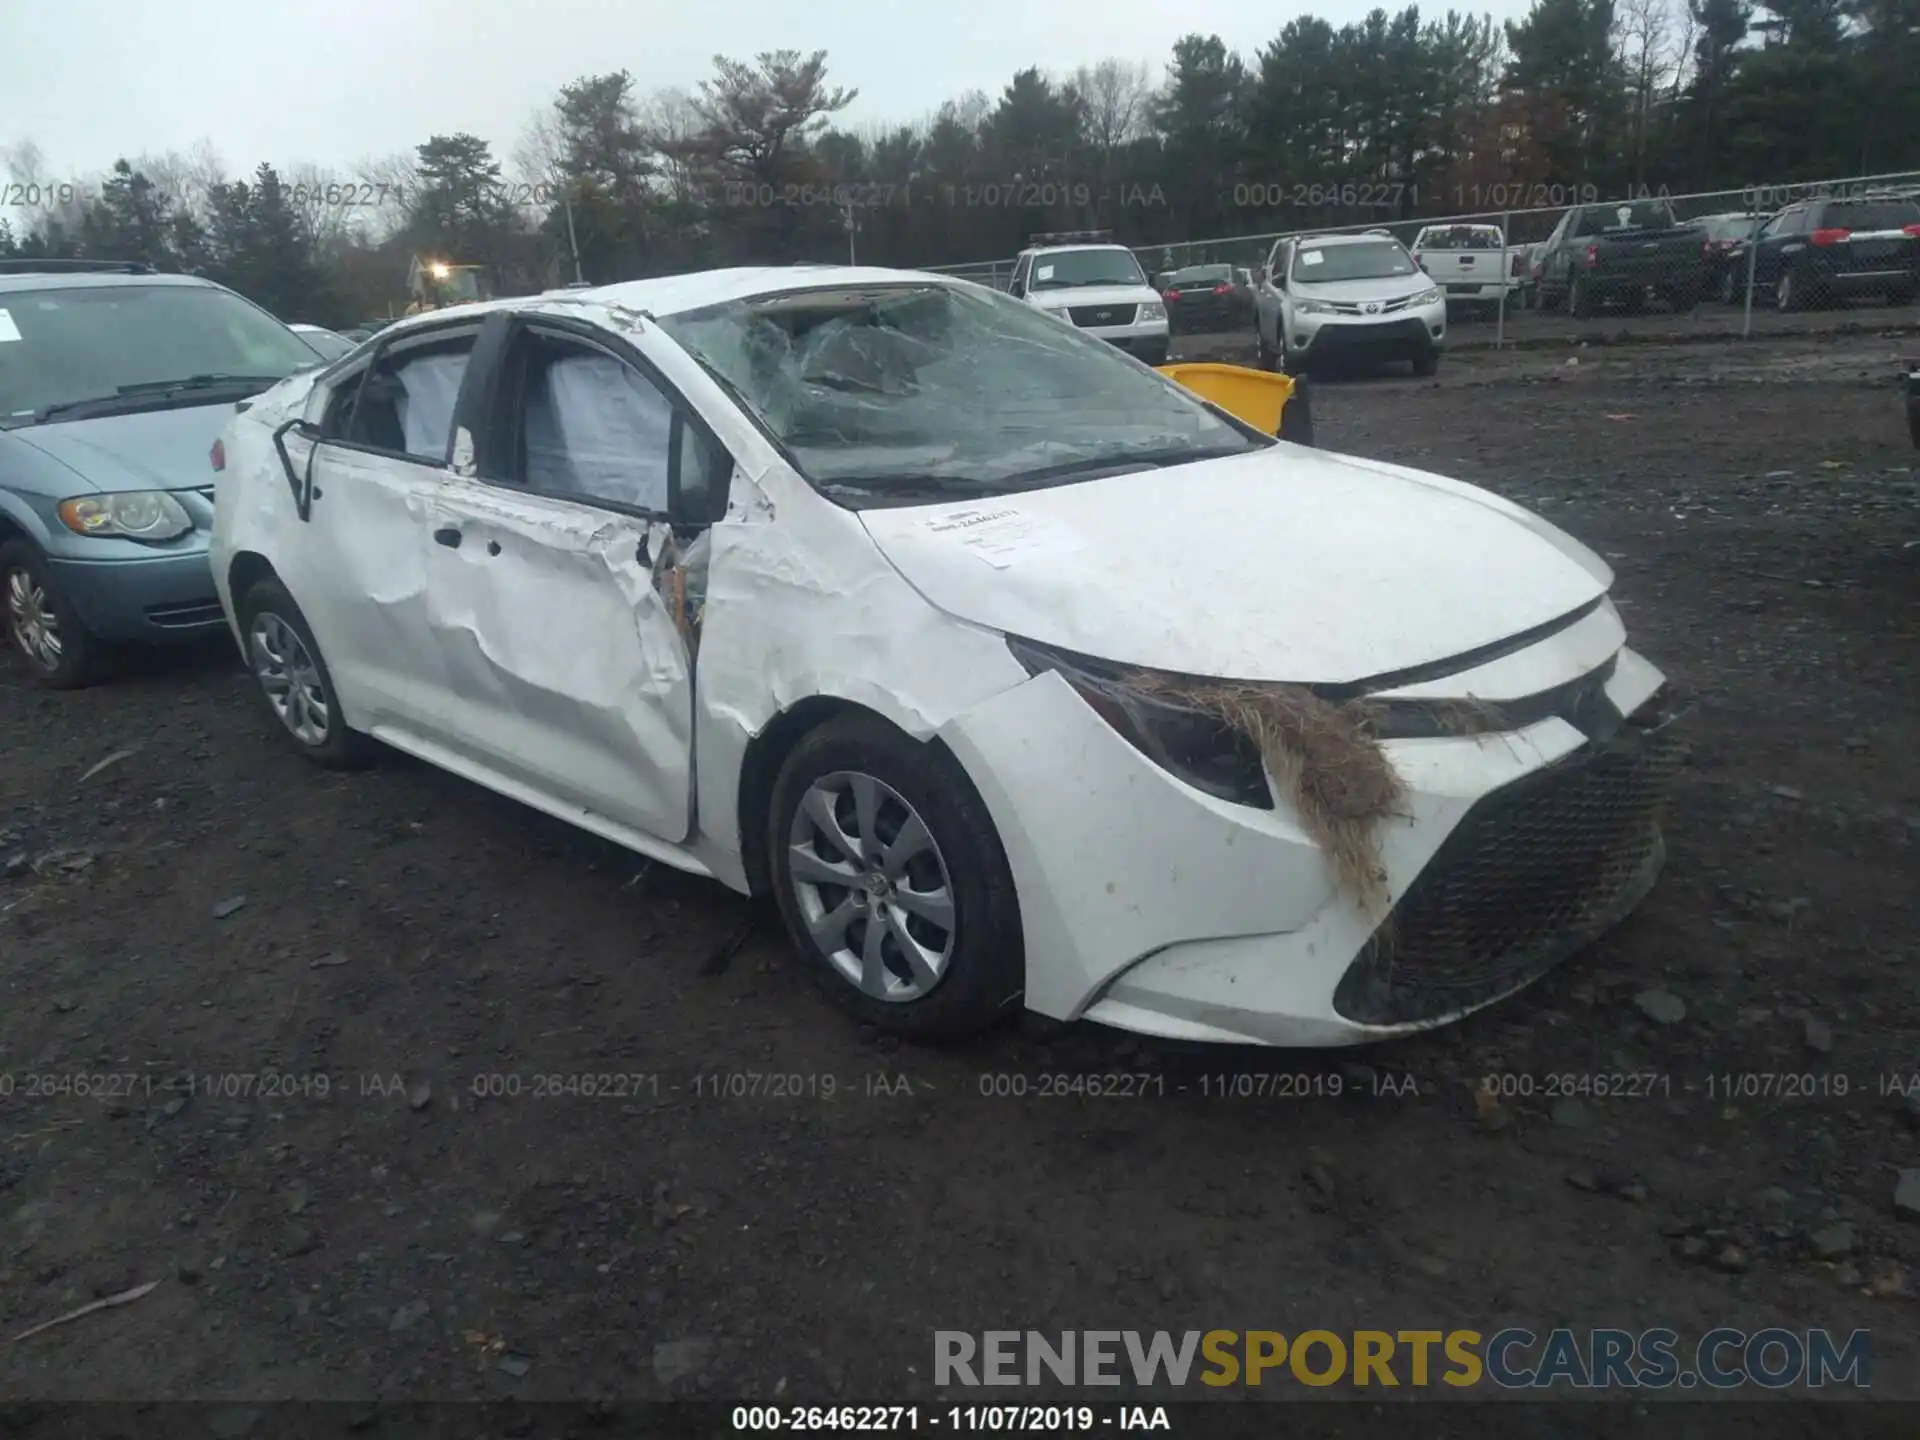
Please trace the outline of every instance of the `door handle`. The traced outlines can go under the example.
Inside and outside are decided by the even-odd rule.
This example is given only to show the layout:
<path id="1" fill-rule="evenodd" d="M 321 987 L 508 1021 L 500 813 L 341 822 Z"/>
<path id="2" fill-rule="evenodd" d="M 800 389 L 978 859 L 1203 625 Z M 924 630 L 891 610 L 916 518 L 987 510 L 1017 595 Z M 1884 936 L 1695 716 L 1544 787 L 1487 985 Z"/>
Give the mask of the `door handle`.
<path id="1" fill-rule="evenodd" d="M 447 527 L 436 530 L 433 539 L 439 544 L 448 548 L 458 548 L 462 540 L 462 533 L 456 528 Z"/>

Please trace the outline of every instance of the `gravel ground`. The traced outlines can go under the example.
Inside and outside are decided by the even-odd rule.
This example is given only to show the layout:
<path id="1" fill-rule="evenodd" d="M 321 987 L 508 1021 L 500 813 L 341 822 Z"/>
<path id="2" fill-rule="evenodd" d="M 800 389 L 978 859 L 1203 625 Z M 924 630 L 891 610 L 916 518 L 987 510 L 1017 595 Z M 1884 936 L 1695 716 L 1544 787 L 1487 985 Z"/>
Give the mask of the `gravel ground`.
<path id="1" fill-rule="evenodd" d="M 144 1298 L 0 1348 L 0 1394 L 16 1398 L 506 1397 L 929 1398 L 935 1328 L 1316 1328 L 1813 1325 L 1874 1331 L 1876 1390 L 1913 1393 L 1920 1220 L 1894 1204 L 1900 1176 L 1920 1162 L 1920 1051 L 1915 981 L 1920 782 L 1915 459 L 1891 382 L 1899 340 L 1857 335 L 1732 347 L 1613 347 L 1452 357 L 1437 381 L 1369 380 L 1315 390 L 1323 446 L 1447 471 L 1538 507 L 1611 558 L 1634 642 L 1698 700 L 1663 880 L 1638 915 L 1524 996 L 1439 1035 L 1345 1056 L 1179 1050 L 1100 1031 L 1022 1025 L 958 1051 L 900 1049 L 827 1008 L 747 904 L 400 757 L 351 777 L 319 772 L 283 749 L 226 646 L 156 659 L 91 692 L 41 696 L 0 670 L 0 1340 L 87 1302 L 157 1280 Z M 1040 1093 L 1051 1075 L 1143 1075 L 1134 1098 Z M 1552 1078 L 1634 1073 L 1648 1093 L 1606 1099 Z M 1496 1105 L 1475 1099 L 1480 1076 L 1509 1077 Z"/>

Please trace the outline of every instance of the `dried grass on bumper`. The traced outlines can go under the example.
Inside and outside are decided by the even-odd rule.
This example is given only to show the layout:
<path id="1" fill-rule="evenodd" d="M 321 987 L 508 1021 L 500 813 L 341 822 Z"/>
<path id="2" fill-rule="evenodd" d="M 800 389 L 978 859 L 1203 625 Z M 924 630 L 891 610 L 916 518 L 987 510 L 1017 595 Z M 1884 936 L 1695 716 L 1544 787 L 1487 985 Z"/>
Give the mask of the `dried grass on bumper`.
<path id="1" fill-rule="evenodd" d="M 1363 702 L 1332 703 L 1296 686 L 1234 682 L 1183 681 L 1170 676 L 1141 673 L 1130 678 L 1132 685 L 1214 716 L 1250 739 L 1257 747 L 1269 773 L 1288 793 L 1306 831 L 1330 858 L 1338 885 L 1371 914 L 1386 902 L 1385 873 L 1379 852 L 1378 825 L 1397 814 L 1404 793 L 1402 783 L 1370 727 L 1370 712 Z"/>

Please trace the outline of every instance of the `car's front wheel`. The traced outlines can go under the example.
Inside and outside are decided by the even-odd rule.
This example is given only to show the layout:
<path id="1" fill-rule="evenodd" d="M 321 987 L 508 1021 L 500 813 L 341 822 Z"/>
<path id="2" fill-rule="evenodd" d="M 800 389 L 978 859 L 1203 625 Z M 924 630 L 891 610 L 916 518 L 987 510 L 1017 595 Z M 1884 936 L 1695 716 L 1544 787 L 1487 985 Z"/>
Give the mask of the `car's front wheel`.
<path id="1" fill-rule="evenodd" d="M 1436 349 L 1427 351 L 1415 356 L 1412 361 L 1413 374 L 1418 377 L 1431 377 L 1437 374 L 1442 353 Z"/>
<path id="2" fill-rule="evenodd" d="M 334 768 L 356 768 L 372 758 L 372 741 L 346 726 L 330 675 L 302 612 L 278 580 L 261 580 L 245 593 L 239 609 L 247 663 L 257 682 L 266 705 L 295 747 L 315 762 Z"/>
<path id="3" fill-rule="evenodd" d="M 48 689 L 76 689 L 85 685 L 98 673 L 99 645 L 84 629 L 78 614 L 59 587 L 39 550 L 28 541 L 16 539 L 0 545 L 0 598 L 8 638 L 26 662 L 37 684 Z"/>
<path id="4" fill-rule="evenodd" d="M 953 1040 L 979 1033 L 1016 1010 L 1024 988 L 1024 954 L 1017 899 L 1005 854 L 984 803 L 957 762 L 940 747 L 915 740 L 874 716 L 855 715 L 831 721 L 804 737 L 788 756 L 774 785 L 768 830 L 771 878 L 785 927 L 816 979 L 836 1001 L 879 1028 L 917 1041 Z"/>

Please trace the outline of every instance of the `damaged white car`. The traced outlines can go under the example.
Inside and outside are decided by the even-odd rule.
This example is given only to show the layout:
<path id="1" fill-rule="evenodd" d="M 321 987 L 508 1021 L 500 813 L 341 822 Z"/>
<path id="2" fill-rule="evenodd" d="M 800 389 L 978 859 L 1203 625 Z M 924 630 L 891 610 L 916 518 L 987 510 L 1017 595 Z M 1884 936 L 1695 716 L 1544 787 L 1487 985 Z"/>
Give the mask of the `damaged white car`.
<path id="1" fill-rule="evenodd" d="M 827 989 L 872 1022 L 913 1038 L 964 1036 L 1019 1008 L 1169 1037 L 1293 1045 L 1353 1044 L 1442 1023 L 1523 987 L 1634 907 L 1661 867 L 1661 805 L 1676 754 L 1661 674 L 1627 646 L 1604 562 L 1551 525 L 1492 495 L 1437 476 L 1301 448 L 1251 430 L 1130 357 L 1006 296 L 944 277 L 865 268 L 728 270 L 438 311 L 401 322 L 329 369 L 292 378 L 243 407 L 219 444 L 214 570 L 232 631 L 292 743 L 322 763 L 354 763 L 380 740 L 658 860 L 776 900 L 794 943 Z"/>

